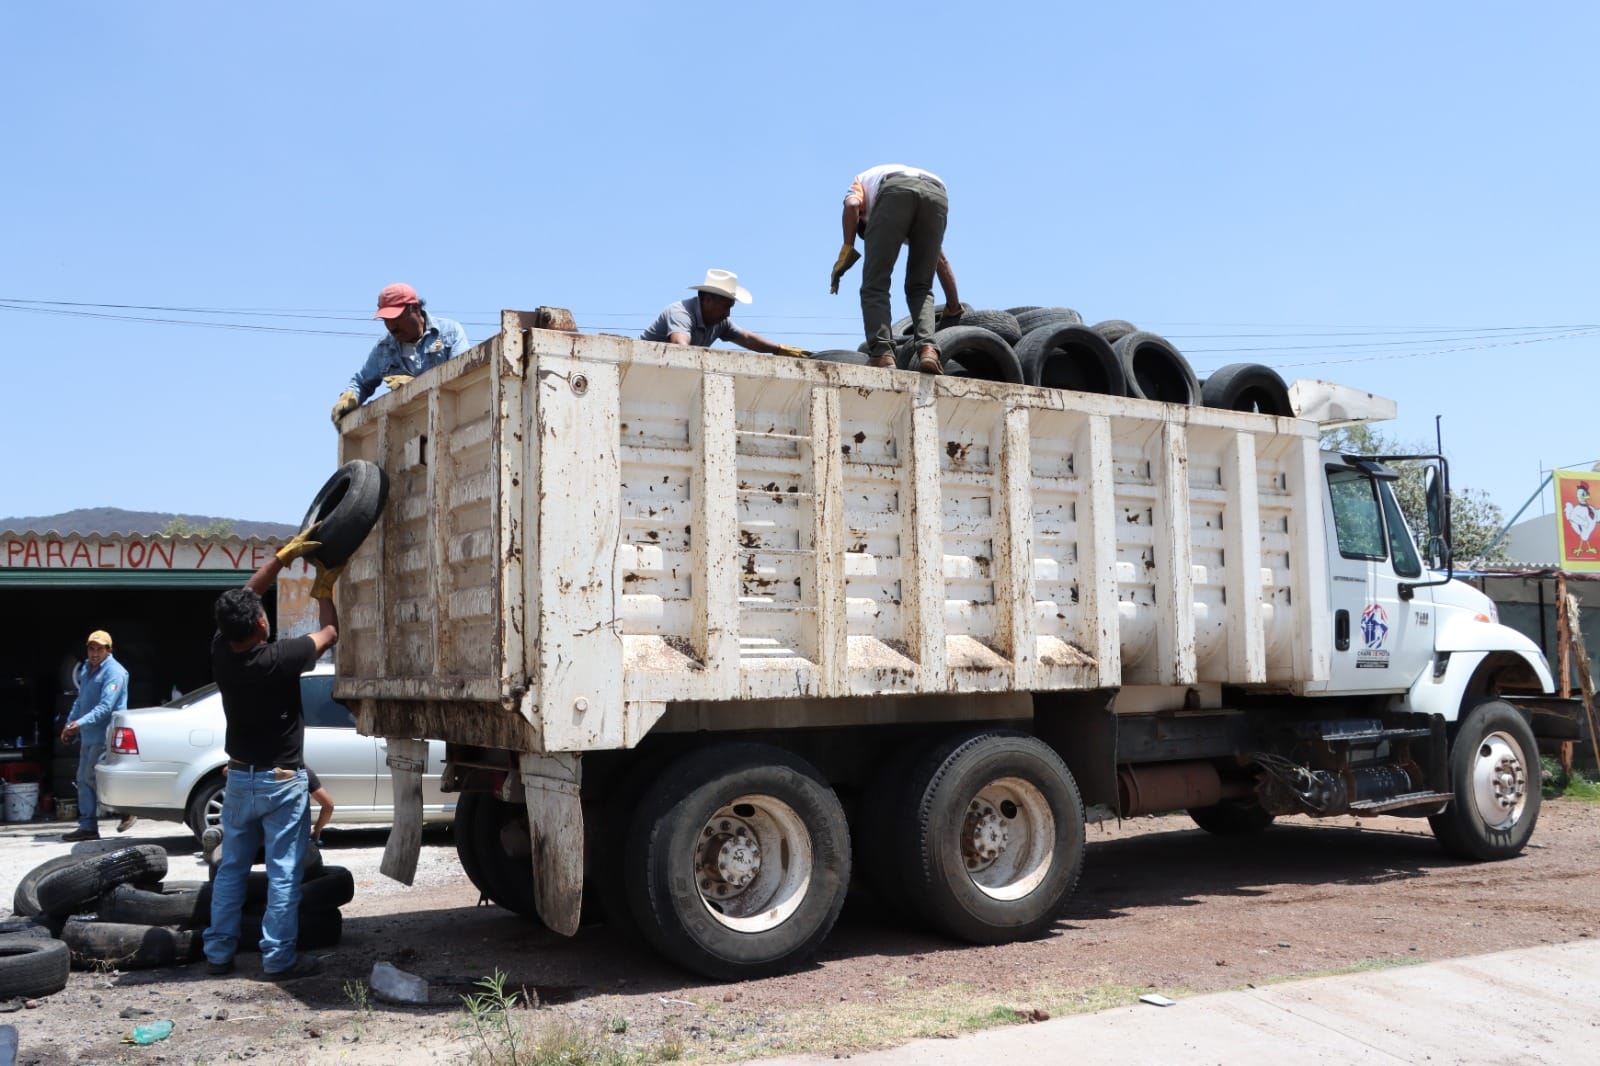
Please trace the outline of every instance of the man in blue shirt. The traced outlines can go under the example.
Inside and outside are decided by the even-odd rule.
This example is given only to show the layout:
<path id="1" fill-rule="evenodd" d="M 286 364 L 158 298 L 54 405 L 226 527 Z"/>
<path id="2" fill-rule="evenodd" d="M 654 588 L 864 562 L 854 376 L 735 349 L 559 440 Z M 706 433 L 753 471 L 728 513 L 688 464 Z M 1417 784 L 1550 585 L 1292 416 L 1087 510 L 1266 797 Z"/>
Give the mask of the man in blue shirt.
<path id="1" fill-rule="evenodd" d="M 752 297 L 748 290 L 738 285 L 737 275 L 729 271 L 710 269 L 701 285 L 689 287 L 698 292 L 697 296 L 673 303 L 663 310 L 641 336 L 643 340 L 707 347 L 719 340 L 726 340 L 752 351 L 801 358 L 809 357 L 809 352 L 799 348 L 777 344 L 733 324 L 730 317 L 734 302 L 751 303 Z"/>
<path id="2" fill-rule="evenodd" d="M 61 734 L 62 743 L 70 743 L 74 737 L 82 738 L 77 779 L 78 829 L 61 837 L 65 843 L 99 839 L 95 767 L 106 747 L 106 731 L 112 713 L 127 708 L 128 671 L 111 655 L 112 638 L 106 631 L 96 630 L 87 637 L 87 662 L 78 666 L 78 693 Z M 129 818 L 119 831 L 133 824 Z"/>
<path id="3" fill-rule="evenodd" d="M 459 322 L 425 313 L 425 303 L 409 284 L 399 283 L 383 288 L 374 318 L 383 320 L 388 332 L 373 348 L 364 364 L 351 379 L 350 387 L 338 397 L 331 414 L 334 425 L 346 414 L 360 406 L 374 393 L 380 381 L 394 390 L 415 376 L 465 351 L 470 346 L 465 332 Z"/>

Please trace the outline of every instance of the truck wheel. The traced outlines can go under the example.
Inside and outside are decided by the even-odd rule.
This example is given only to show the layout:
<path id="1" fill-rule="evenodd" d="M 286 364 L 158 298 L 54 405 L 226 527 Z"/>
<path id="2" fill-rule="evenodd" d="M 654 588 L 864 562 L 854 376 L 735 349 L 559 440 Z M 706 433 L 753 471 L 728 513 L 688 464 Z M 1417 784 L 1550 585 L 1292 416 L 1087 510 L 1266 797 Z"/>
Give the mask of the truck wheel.
<path id="1" fill-rule="evenodd" d="M 1535 828 L 1541 804 L 1540 773 L 1536 742 L 1529 723 L 1517 710 L 1501 700 L 1486 700 L 1474 706 L 1460 723 L 1449 755 L 1452 802 L 1447 810 L 1428 819 L 1435 836 L 1449 854 L 1466 859 L 1489 861 L 1511 858 L 1521 852 Z"/>
<path id="2" fill-rule="evenodd" d="M 1036 738 L 1009 732 L 990 732 L 955 739 L 934 749 L 910 777 L 912 790 L 901 837 L 909 898 L 931 925 L 954 937 L 978 944 L 1003 943 L 1036 935 L 1051 924 L 1078 881 L 1084 854 L 1084 815 L 1080 795 L 1069 770 L 1055 752 Z"/>
<path id="3" fill-rule="evenodd" d="M 836 795 L 813 767 L 790 752 L 760 744 L 720 744 L 692 753 L 668 767 L 640 799 L 625 846 L 626 883 L 631 909 L 643 935 L 662 954 L 691 970 L 719 981 L 751 979 L 791 970 L 814 952 L 834 925 L 846 897 L 851 865 L 847 819 Z"/>
<path id="4" fill-rule="evenodd" d="M 201 838 L 208 827 L 221 827 L 221 815 L 225 794 L 225 777 L 219 770 L 204 778 L 191 795 L 185 818 L 186 823 L 197 839 Z"/>
<path id="5" fill-rule="evenodd" d="M 484 883 L 481 889 L 493 902 L 526 918 L 538 921 L 538 916 L 532 869 L 532 846 L 525 805 L 518 803 L 507 803 L 485 792 L 472 820 L 464 830 L 474 833 L 472 849 L 476 853 Z"/>
<path id="6" fill-rule="evenodd" d="M 1209 807 L 1191 808 L 1186 812 L 1198 827 L 1210 834 L 1223 837 L 1241 837 L 1259 834 L 1272 825 L 1275 817 L 1258 804 L 1249 802 L 1224 802 Z"/>
<path id="7" fill-rule="evenodd" d="M 483 874 L 482 863 L 476 848 L 476 836 L 473 829 L 479 816 L 479 805 L 487 796 L 480 792 L 465 792 L 458 796 L 451 830 L 460 863 L 469 881 L 479 892 L 481 900 L 489 898 L 488 883 Z"/>

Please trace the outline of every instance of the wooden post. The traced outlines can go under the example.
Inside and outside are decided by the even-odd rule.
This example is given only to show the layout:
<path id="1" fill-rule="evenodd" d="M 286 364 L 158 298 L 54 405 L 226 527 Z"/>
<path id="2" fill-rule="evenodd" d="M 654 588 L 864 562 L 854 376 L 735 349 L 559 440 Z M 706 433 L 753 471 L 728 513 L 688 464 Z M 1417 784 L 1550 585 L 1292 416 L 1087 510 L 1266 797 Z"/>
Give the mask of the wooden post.
<path id="1" fill-rule="evenodd" d="M 1572 651 L 1575 655 L 1580 684 L 1580 692 L 1588 724 L 1592 749 L 1598 765 L 1600 763 L 1600 729 L 1597 729 L 1594 705 L 1595 687 L 1591 673 L 1589 657 L 1582 637 L 1577 599 L 1567 594 L 1562 600 L 1563 612 L 1566 617 Z"/>
<path id="2" fill-rule="evenodd" d="M 1557 653 L 1559 677 L 1558 692 L 1562 699 L 1570 698 L 1570 635 L 1567 624 L 1566 599 L 1566 580 L 1564 572 L 1558 571 L 1556 577 L 1557 629 Z M 1558 758 L 1563 771 L 1569 779 L 1573 771 L 1574 745 L 1572 741 L 1561 741 Z"/>

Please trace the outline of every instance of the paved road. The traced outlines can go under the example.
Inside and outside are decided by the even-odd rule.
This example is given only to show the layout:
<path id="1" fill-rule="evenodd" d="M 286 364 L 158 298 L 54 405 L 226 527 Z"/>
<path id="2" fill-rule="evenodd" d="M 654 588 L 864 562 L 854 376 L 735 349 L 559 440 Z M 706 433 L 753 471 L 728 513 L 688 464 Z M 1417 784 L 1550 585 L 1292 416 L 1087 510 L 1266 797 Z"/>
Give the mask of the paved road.
<path id="1" fill-rule="evenodd" d="M 1414 966 L 1284 983 L 1262 988 L 1200 996 L 1166 1007 L 1141 1005 L 994 1030 L 950 1040 L 922 1040 L 888 1051 L 853 1055 L 851 1066 L 989 1066 L 994 1063 L 1129 1066 L 1133 1064 L 1273 1064 L 1315 1062 L 1320 1066 L 1409 1064 L 1440 1066 L 1451 1064 L 1545 1064 L 1567 1066 L 1600 1053 L 1600 943 L 1586 940 L 1558 946 L 1531 948 Z M 836 1066 L 833 1057 L 802 1056 L 762 1059 L 762 1066 Z"/>

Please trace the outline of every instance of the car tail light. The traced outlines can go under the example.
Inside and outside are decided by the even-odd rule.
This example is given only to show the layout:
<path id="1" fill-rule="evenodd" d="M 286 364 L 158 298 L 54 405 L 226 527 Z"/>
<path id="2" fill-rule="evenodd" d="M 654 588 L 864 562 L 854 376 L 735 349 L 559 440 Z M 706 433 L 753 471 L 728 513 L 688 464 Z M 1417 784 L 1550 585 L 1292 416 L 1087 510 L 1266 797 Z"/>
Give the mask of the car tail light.
<path id="1" fill-rule="evenodd" d="M 138 755 L 139 751 L 137 740 L 134 731 L 128 727 L 117 727 L 113 732 L 112 741 L 110 746 L 112 753 Z"/>

